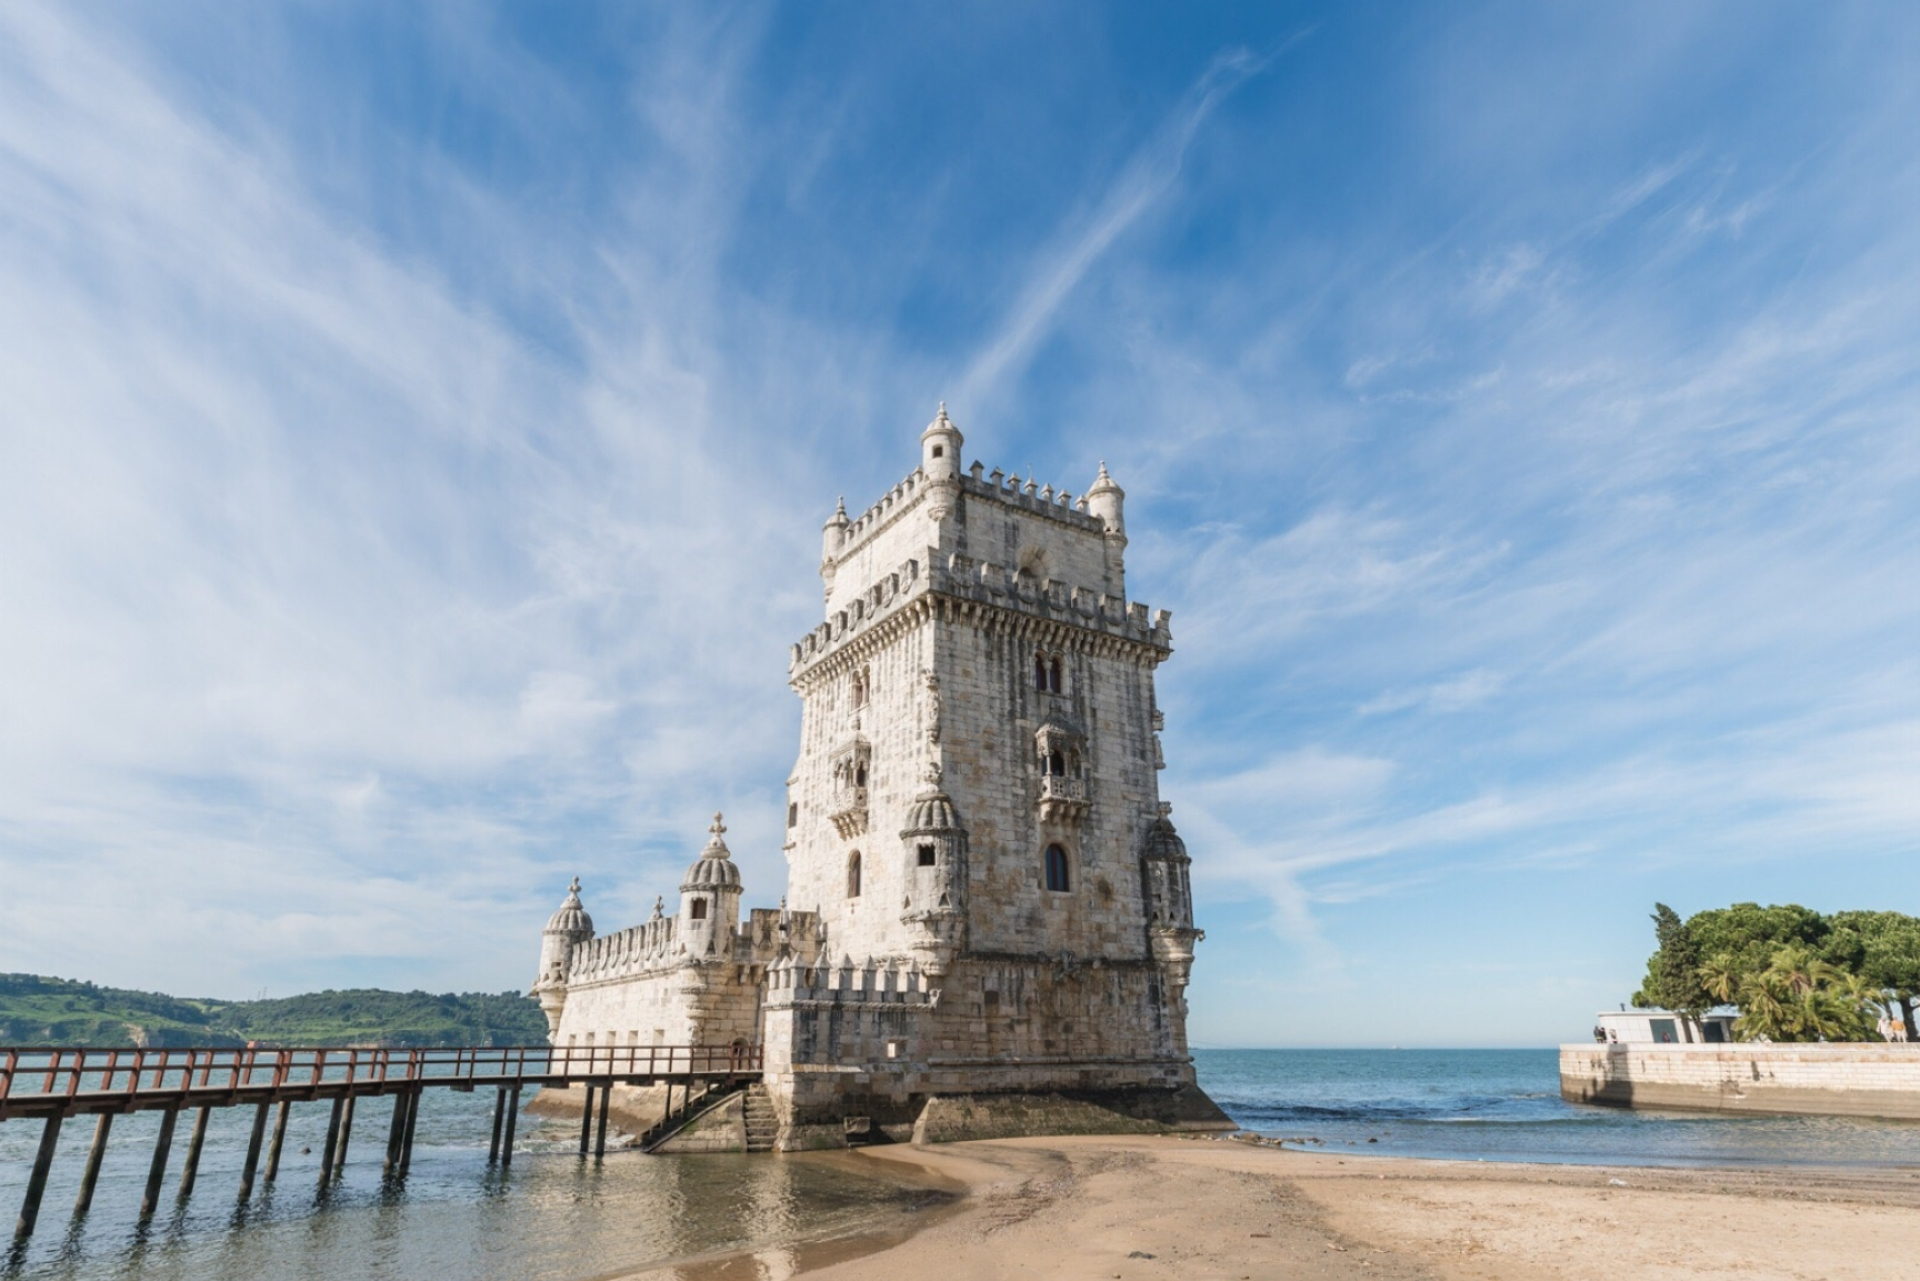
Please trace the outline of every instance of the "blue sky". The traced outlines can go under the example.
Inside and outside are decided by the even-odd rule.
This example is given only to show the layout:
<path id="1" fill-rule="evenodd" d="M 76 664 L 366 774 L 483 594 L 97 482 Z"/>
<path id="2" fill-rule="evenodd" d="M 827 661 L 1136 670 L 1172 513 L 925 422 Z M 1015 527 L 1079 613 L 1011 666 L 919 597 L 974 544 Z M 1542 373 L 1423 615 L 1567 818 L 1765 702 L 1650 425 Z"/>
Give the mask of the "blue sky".
<path id="1" fill-rule="evenodd" d="M 1204 943 L 1191 996 L 1197 1044 L 1528 1045 L 1574 1038 L 1637 983 L 1656 898 L 1686 912 L 1741 899 L 1920 910 L 1920 76 L 1920 12 L 1902 6 L 718 5 L 26 4 L 0 10 L 0 967 L 217 996 L 353 985 L 500 990 L 530 981 L 540 925 L 576 871 L 603 925 L 638 920 L 702 845 L 707 814 L 724 807 L 753 902 L 778 896 L 780 792 L 798 743 L 784 647 L 818 620 L 817 530 L 839 493 L 861 506 L 913 466 L 919 429 L 944 397 L 980 460 L 1081 491 L 1103 458 L 1129 493 L 1131 591 L 1174 615 L 1163 788 L 1192 851 Z"/>

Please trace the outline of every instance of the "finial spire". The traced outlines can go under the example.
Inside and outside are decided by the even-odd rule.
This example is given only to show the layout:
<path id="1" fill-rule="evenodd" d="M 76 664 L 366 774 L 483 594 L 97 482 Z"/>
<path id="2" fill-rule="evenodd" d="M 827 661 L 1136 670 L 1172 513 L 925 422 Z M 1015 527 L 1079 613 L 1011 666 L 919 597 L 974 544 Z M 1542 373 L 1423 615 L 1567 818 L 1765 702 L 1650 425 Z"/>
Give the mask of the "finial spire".
<path id="1" fill-rule="evenodd" d="M 569 894 L 574 896 L 578 895 L 581 888 L 581 883 L 577 875 L 572 878 L 569 888 Z"/>
<path id="2" fill-rule="evenodd" d="M 713 821 L 708 830 L 717 837 L 724 834 L 727 829 L 722 820 L 722 813 L 716 811 Z"/>

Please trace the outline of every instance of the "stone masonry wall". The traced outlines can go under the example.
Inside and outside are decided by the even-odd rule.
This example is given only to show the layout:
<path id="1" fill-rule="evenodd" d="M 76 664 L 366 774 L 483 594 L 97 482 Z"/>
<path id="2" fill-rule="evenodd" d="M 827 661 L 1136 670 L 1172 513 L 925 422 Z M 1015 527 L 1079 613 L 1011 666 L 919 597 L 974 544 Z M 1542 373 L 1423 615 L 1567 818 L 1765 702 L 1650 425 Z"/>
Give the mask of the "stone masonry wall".
<path id="1" fill-rule="evenodd" d="M 1663 1044 L 1565 1045 L 1560 1050 L 1561 1093 L 1569 1101 L 1619 1106 L 1762 1113 L 1845 1115 L 1920 1120 L 1920 1044 L 1740 1044 Z"/>

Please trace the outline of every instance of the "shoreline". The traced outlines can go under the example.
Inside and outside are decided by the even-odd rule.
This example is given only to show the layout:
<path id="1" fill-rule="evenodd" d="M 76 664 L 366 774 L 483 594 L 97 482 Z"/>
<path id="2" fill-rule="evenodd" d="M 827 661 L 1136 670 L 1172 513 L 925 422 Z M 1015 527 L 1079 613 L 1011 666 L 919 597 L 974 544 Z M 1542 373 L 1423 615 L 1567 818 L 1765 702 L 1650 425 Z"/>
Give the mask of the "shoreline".
<path id="1" fill-rule="evenodd" d="M 883 1281 L 913 1275 L 981 1281 L 1007 1276 L 1099 1278 L 1317 1277 L 1614 1281 L 1623 1276 L 1889 1279 L 1909 1275 L 1920 1244 L 1920 1168 L 1824 1166 L 1607 1166 L 1362 1155 L 1199 1136 L 1076 1136 L 975 1141 L 930 1147 L 882 1146 L 848 1152 L 847 1161 L 872 1176 L 957 1195 L 954 1200 L 856 1234 L 747 1249 L 608 1273 L 597 1281 L 775 1281 L 797 1276 L 832 1281 Z"/>

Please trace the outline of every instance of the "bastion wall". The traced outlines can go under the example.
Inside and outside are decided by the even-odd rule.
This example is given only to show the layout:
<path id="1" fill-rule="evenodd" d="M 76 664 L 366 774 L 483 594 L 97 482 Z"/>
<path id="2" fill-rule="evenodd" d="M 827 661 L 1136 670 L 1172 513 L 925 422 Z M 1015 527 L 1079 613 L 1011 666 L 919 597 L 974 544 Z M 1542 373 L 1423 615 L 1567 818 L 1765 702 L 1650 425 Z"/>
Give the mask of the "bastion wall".
<path id="1" fill-rule="evenodd" d="M 1561 1094 L 1567 1101 L 1622 1107 L 1751 1113 L 1833 1115 L 1920 1120 L 1920 1044 L 1579 1044 L 1560 1047 Z"/>

